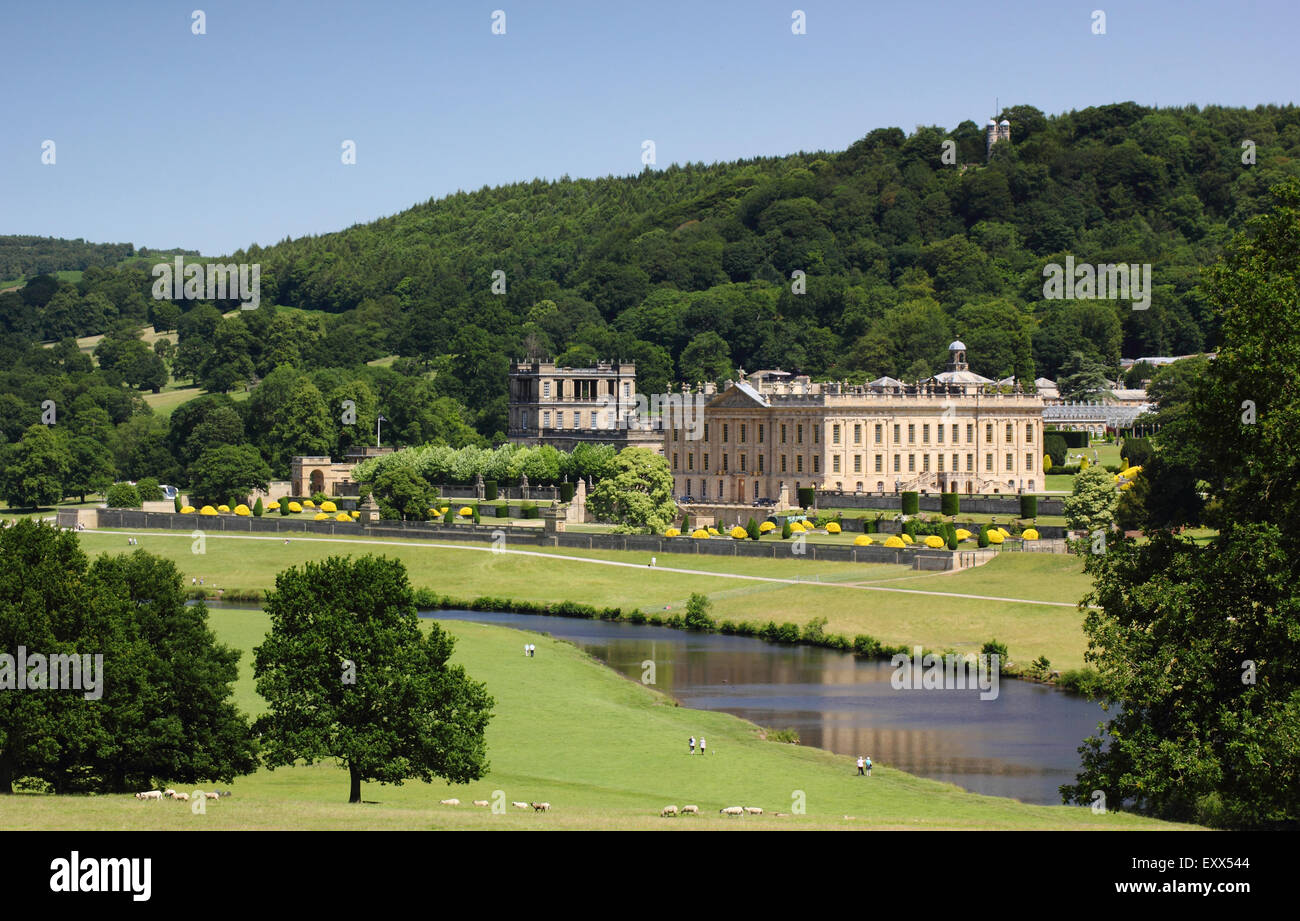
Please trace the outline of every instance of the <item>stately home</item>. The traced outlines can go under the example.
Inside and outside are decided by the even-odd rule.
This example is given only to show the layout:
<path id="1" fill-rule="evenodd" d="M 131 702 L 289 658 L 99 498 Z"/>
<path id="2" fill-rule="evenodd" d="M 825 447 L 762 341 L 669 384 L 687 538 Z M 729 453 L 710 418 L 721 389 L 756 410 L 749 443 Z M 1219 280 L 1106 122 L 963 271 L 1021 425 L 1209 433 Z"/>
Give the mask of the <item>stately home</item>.
<path id="1" fill-rule="evenodd" d="M 600 362 L 594 367 L 577 369 L 557 366 L 552 362 L 530 361 L 512 361 L 509 374 L 508 417 L 508 440 L 512 443 L 534 445 L 547 444 L 568 452 L 581 443 L 611 444 L 620 449 L 630 446 L 642 446 L 658 452 L 662 449 L 662 438 L 659 432 L 641 429 L 628 421 L 637 419 L 638 401 L 634 362 Z"/>
<path id="2" fill-rule="evenodd" d="M 774 371 L 759 371 L 718 391 L 704 404 L 702 438 L 691 440 L 690 432 L 677 425 L 662 432 L 664 452 L 673 474 L 676 494 L 699 502 L 748 504 L 760 499 L 779 499 L 783 486 L 792 500 L 799 486 L 847 492 L 949 491 L 990 494 L 1042 489 L 1043 398 L 1013 386 L 1007 387 L 970 371 L 963 342 L 950 343 L 948 369 L 928 380 L 911 385 L 886 377 L 864 385 L 820 383 Z"/>

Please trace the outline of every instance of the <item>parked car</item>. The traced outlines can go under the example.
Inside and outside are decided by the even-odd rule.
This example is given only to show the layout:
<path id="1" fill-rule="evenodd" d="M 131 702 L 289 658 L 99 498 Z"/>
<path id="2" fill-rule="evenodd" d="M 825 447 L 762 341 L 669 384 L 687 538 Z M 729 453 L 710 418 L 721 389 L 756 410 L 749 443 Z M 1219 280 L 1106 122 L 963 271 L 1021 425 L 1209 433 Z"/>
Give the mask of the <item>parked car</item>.
<path id="1" fill-rule="evenodd" d="M 174 500 L 178 493 L 178 488 L 174 486 L 161 484 L 159 487 L 162 492 L 165 499 L 168 500 Z"/>

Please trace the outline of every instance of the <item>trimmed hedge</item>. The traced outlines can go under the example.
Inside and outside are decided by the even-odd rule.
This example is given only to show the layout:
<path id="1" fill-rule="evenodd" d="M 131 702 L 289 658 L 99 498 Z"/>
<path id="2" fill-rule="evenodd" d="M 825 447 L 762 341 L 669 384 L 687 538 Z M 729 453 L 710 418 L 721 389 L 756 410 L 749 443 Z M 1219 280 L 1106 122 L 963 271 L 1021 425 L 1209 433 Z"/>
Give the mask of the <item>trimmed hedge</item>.
<path id="1" fill-rule="evenodd" d="M 813 487 L 799 487 L 797 491 L 798 501 L 800 507 L 806 509 L 814 507 L 815 499 L 815 491 Z"/>
<path id="2" fill-rule="evenodd" d="M 566 503 L 571 502 L 574 496 L 575 491 L 575 487 L 574 483 L 564 482 L 560 484 L 560 498 L 561 502 Z"/>
<path id="3" fill-rule="evenodd" d="M 901 508 L 902 514 L 914 516 L 919 513 L 919 492 L 913 491 L 906 491 L 901 493 Z"/>
<path id="4" fill-rule="evenodd" d="M 498 485 L 497 480 L 484 480 L 485 501 L 496 501 L 498 497 Z"/>
<path id="5" fill-rule="evenodd" d="M 1021 518 L 1036 518 L 1038 514 L 1038 497 L 1034 495 L 1030 495 L 1022 494 L 1019 499 Z"/>
<path id="6" fill-rule="evenodd" d="M 941 514 L 944 516 L 955 516 L 959 514 L 960 504 L 960 498 L 958 493 L 954 492 L 943 492 L 941 495 Z"/>

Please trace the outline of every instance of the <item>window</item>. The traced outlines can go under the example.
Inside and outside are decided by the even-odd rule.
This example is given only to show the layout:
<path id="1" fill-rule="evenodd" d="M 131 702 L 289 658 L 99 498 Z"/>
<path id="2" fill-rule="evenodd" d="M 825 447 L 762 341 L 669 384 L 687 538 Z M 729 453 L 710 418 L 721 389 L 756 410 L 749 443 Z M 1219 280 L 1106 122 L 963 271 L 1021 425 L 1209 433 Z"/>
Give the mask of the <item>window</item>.
<path id="1" fill-rule="evenodd" d="M 908 454 L 908 472 L 915 472 L 915 454 Z"/>
<path id="2" fill-rule="evenodd" d="M 929 472 L 930 468 L 930 456 L 928 453 L 922 456 L 922 472 Z"/>
<path id="3" fill-rule="evenodd" d="M 944 444 L 944 428 L 943 424 L 938 424 L 936 427 L 937 442 L 940 444 Z"/>
<path id="4" fill-rule="evenodd" d="M 759 444 L 764 443 L 765 437 L 765 425 L 760 423 L 758 426 L 758 440 Z"/>
<path id="5" fill-rule="evenodd" d="M 1014 469 L 1014 465 L 1013 454 L 1007 453 L 1005 456 L 1005 464 L 1006 462 L 1005 470 L 1009 472 Z"/>
<path id="6" fill-rule="evenodd" d="M 564 411 L 557 411 L 556 416 L 557 420 L 556 427 L 561 429 L 564 428 Z"/>
<path id="7" fill-rule="evenodd" d="M 957 424 L 952 424 L 951 429 L 951 439 L 953 444 L 957 444 L 959 441 L 959 428 Z"/>
<path id="8" fill-rule="evenodd" d="M 624 399 L 630 399 L 630 382 L 623 382 L 623 394 Z"/>
<path id="9" fill-rule="evenodd" d="M 986 472 L 991 472 L 994 470 L 993 455 L 992 453 L 986 453 Z"/>
<path id="10" fill-rule="evenodd" d="M 694 470 L 694 454 L 688 454 L 687 457 L 688 462 L 687 464 L 687 468 L 690 472 Z"/>
<path id="11" fill-rule="evenodd" d="M 1005 429 L 1006 427 L 1006 439 L 1009 443 L 1014 440 L 1014 423 L 1007 423 Z"/>
<path id="12" fill-rule="evenodd" d="M 930 424 L 924 424 L 922 428 L 922 441 L 924 444 L 928 444 L 930 440 Z"/>
<path id="13" fill-rule="evenodd" d="M 796 455 L 796 472 L 803 472 L 803 455 Z"/>
<path id="14" fill-rule="evenodd" d="M 787 443 L 787 431 L 786 426 L 783 422 L 780 426 L 780 441 L 782 444 Z"/>
<path id="15" fill-rule="evenodd" d="M 707 499 L 708 495 L 707 480 L 701 479 L 701 499 Z"/>
<path id="16" fill-rule="evenodd" d="M 543 384 L 543 397 L 549 399 L 551 395 L 551 382 L 546 380 Z"/>
<path id="17" fill-rule="evenodd" d="M 854 444 L 862 444 L 862 424 L 854 424 Z"/>
<path id="18" fill-rule="evenodd" d="M 796 444 L 803 444 L 803 424 L 796 424 Z"/>
<path id="19" fill-rule="evenodd" d="M 944 454 L 937 454 L 937 471 L 941 473 L 945 471 L 944 460 Z"/>
<path id="20" fill-rule="evenodd" d="M 841 433 L 840 432 L 840 424 L 835 424 L 832 428 L 832 443 L 837 445 L 840 444 Z"/>
<path id="21" fill-rule="evenodd" d="M 740 464 L 740 468 L 741 472 L 746 472 L 747 468 L 747 455 L 743 453 L 739 455 Z"/>
<path id="22" fill-rule="evenodd" d="M 544 411 L 542 415 L 543 417 L 543 428 L 550 428 L 550 411 Z"/>
<path id="23" fill-rule="evenodd" d="M 527 430 L 529 422 L 529 415 L 527 410 L 523 410 L 522 415 L 522 429 Z"/>
<path id="24" fill-rule="evenodd" d="M 841 462 L 840 455 L 833 455 L 833 463 L 832 472 L 837 473 L 841 473 Z"/>
<path id="25" fill-rule="evenodd" d="M 958 472 L 960 468 L 959 461 L 959 456 L 957 453 L 953 453 L 951 457 L 952 469 L 953 472 Z"/>
<path id="26" fill-rule="evenodd" d="M 974 438 L 974 429 L 973 424 L 966 424 L 966 440 L 968 444 L 973 442 Z"/>
<path id="27" fill-rule="evenodd" d="M 722 428 L 722 441 L 725 445 L 729 440 L 729 426 L 727 423 L 723 423 Z"/>
<path id="28" fill-rule="evenodd" d="M 703 440 L 707 442 L 709 439 L 709 423 L 705 422 L 703 426 Z"/>
<path id="29" fill-rule="evenodd" d="M 900 466 L 901 460 L 900 455 L 896 454 L 893 457 L 893 472 L 897 473 L 900 472 Z"/>
<path id="30" fill-rule="evenodd" d="M 899 443 L 901 439 L 900 432 L 900 424 L 893 424 L 893 440 L 894 444 Z"/>
<path id="31" fill-rule="evenodd" d="M 709 462 L 710 456 L 707 452 L 703 456 L 703 469 L 706 473 L 709 469 Z"/>
<path id="32" fill-rule="evenodd" d="M 1033 452 L 1025 454 L 1025 470 L 1028 472 L 1033 472 Z"/>
<path id="33" fill-rule="evenodd" d="M 874 429 L 874 443 L 878 444 L 882 443 L 883 428 L 883 424 L 875 424 Z"/>
<path id="34" fill-rule="evenodd" d="M 993 423 L 986 423 L 986 428 L 985 439 L 990 445 L 993 441 Z"/>
<path id="35" fill-rule="evenodd" d="M 1034 439 L 1033 423 L 1026 423 L 1026 442 L 1032 444 Z"/>
<path id="36" fill-rule="evenodd" d="M 973 454 L 969 453 L 966 456 L 966 472 L 970 473 L 974 472 L 973 458 Z"/>
<path id="37" fill-rule="evenodd" d="M 722 461 L 722 472 L 725 473 L 729 472 L 729 456 L 727 453 L 723 453 L 721 457 Z"/>
<path id="38" fill-rule="evenodd" d="M 747 436 L 747 426 L 743 422 L 740 426 L 740 432 L 739 441 L 741 444 L 745 443 Z"/>
<path id="39" fill-rule="evenodd" d="M 582 422 L 582 413 L 579 411 L 574 411 L 574 418 L 573 427 L 576 429 L 581 428 Z"/>
<path id="40" fill-rule="evenodd" d="M 812 440 L 814 444 L 820 443 L 820 427 L 815 425 L 812 429 Z"/>
<path id="41" fill-rule="evenodd" d="M 759 453 L 757 460 L 758 465 L 757 469 L 760 474 L 764 473 L 764 455 Z"/>
<path id="42" fill-rule="evenodd" d="M 780 457 L 780 472 L 783 473 L 787 472 L 787 457 L 783 453 Z"/>
<path id="43" fill-rule="evenodd" d="M 677 470 L 679 466 L 678 460 L 679 460 L 677 453 L 673 453 L 673 469 Z"/>
<path id="44" fill-rule="evenodd" d="M 820 456 L 814 455 L 812 459 L 812 465 L 814 473 L 820 473 Z"/>
<path id="45" fill-rule="evenodd" d="M 908 424 L 908 444 L 915 444 L 915 431 L 916 427 L 915 424 Z"/>
<path id="46" fill-rule="evenodd" d="M 883 464 L 883 456 L 878 453 L 875 457 L 874 468 L 874 472 L 878 473 L 882 472 Z"/>
<path id="47" fill-rule="evenodd" d="M 862 473 L 862 455 L 854 455 L 854 473 Z"/>

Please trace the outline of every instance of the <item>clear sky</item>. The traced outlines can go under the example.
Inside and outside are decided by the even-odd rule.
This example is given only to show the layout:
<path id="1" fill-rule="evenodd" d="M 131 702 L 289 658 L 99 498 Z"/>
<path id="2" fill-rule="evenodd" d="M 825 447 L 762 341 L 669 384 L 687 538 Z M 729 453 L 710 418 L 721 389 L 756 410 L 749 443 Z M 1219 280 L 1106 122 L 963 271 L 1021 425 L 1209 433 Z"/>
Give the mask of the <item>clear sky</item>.
<path id="1" fill-rule="evenodd" d="M 5 0 L 0 15 L 0 233 L 37 234 L 165 248 L 181 246 L 216 256 L 246 245 L 345 228 L 455 191 L 540 177 L 623 175 L 640 171 L 643 139 L 655 141 L 658 165 L 844 148 L 876 127 L 985 121 L 995 105 L 1031 104 L 1050 114 L 1110 102 L 1247 105 L 1294 102 L 1300 82 L 1298 0 L 1082 0 L 959 0 L 489 0 L 482 2 L 203 0 L 176 2 Z M 356 142 L 356 165 L 341 164 L 341 144 Z M 192 34 L 192 10 L 206 13 L 206 35 Z M 795 9 L 806 13 L 806 35 L 791 32 Z M 55 165 L 40 162 L 45 140 L 55 141 Z M 1094 9 L 1106 12 L 1105 35 L 1093 34 Z M 494 9 L 505 12 L 505 35 L 492 34 Z"/>

